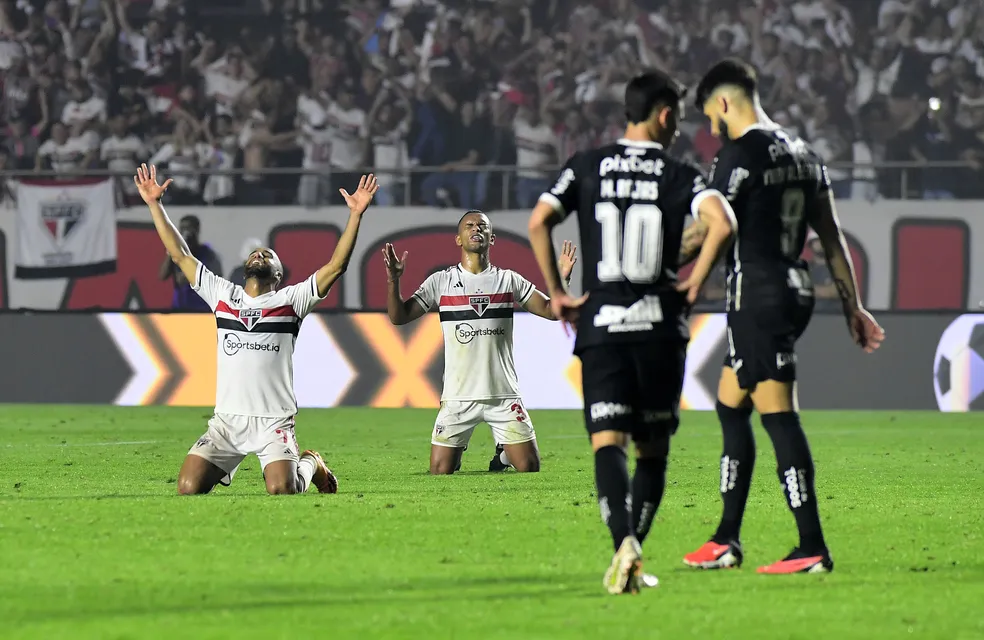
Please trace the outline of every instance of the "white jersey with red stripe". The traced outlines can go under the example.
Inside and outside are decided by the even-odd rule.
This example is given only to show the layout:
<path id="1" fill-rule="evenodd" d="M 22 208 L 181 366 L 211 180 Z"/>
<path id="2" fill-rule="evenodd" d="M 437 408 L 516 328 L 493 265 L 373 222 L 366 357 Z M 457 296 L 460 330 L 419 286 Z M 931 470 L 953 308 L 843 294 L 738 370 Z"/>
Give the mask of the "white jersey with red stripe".
<path id="1" fill-rule="evenodd" d="M 503 398 L 519 398 L 520 394 L 513 353 L 513 318 L 514 304 L 525 306 L 537 290 L 533 284 L 515 272 L 490 265 L 485 271 L 476 275 L 456 265 L 428 277 L 412 296 L 427 312 L 438 307 L 445 343 L 445 365 L 442 401 L 476 401 Z"/>
<path id="2" fill-rule="evenodd" d="M 260 417 L 288 417 L 297 414 L 297 405 L 293 387 L 293 352 L 301 322 L 323 298 L 318 296 L 314 274 L 303 282 L 255 297 L 248 296 L 242 288 L 214 274 L 200 263 L 197 268 L 195 290 L 215 313 L 218 340 L 217 355 L 216 413 Z"/>

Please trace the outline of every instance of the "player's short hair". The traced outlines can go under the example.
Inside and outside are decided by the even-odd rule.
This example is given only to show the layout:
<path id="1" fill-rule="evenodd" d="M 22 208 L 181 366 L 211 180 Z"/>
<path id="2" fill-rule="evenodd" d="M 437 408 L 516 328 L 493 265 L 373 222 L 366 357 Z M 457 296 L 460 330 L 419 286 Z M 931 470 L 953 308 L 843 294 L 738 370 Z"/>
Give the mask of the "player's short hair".
<path id="1" fill-rule="evenodd" d="M 758 78 L 755 69 L 750 65 L 741 60 L 734 58 L 730 58 L 721 61 L 714 65 L 704 76 L 698 84 L 695 94 L 695 101 L 697 108 L 702 110 L 705 104 L 716 90 L 723 86 L 735 86 L 741 89 L 749 98 L 753 98 L 758 92 Z"/>
<path id="2" fill-rule="evenodd" d="M 460 227 L 463 221 L 468 215 L 475 214 L 488 215 L 484 211 L 477 209 L 472 209 L 467 211 L 462 215 L 457 224 L 456 228 L 460 229 Z"/>
<path id="3" fill-rule="evenodd" d="M 632 124 L 646 122 L 657 107 L 668 106 L 675 107 L 687 96 L 687 89 L 667 74 L 658 70 L 649 70 L 632 78 L 626 86 L 624 99 L 625 113 L 628 122 Z"/>

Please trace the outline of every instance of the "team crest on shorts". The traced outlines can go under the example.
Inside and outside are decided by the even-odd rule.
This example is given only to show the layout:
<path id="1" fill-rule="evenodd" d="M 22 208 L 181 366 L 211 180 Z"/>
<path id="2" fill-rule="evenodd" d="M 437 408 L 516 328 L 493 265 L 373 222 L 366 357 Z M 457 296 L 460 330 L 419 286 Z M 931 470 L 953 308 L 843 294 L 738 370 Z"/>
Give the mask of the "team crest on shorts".
<path id="1" fill-rule="evenodd" d="M 262 316 L 262 310 L 258 309 L 239 309 L 238 314 L 240 320 L 247 330 L 252 330 L 256 323 Z"/>
<path id="2" fill-rule="evenodd" d="M 478 315 L 482 316 L 490 304 L 490 297 L 486 295 L 487 296 L 469 296 L 469 305 L 475 310 Z"/>

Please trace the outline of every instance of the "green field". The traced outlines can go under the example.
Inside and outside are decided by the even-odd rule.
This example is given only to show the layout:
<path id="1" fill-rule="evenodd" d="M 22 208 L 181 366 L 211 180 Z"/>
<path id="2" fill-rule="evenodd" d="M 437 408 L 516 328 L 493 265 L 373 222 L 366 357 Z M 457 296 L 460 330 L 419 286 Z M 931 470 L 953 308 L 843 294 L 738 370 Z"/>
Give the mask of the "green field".
<path id="1" fill-rule="evenodd" d="M 978 416 L 904 413 L 808 413 L 804 418 L 818 465 L 818 496 L 837 570 L 828 576 L 760 576 L 753 569 L 783 556 L 795 542 L 794 524 L 781 498 L 768 439 L 758 430 L 761 452 L 744 534 L 747 566 L 729 573 L 701 573 L 683 567 L 680 557 L 704 541 L 716 526 L 719 440 L 714 414 L 687 414 L 674 444 L 667 496 L 646 547 L 647 569 L 661 577 L 662 586 L 635 596 L 608 596 L 600 584 L 612 550 L 593 495 L 593 463 L 577 412 L 533 412 L 543 454 L 543 472 L 529 475 L 485 473 L 491 446 L 487 431 L 477 434 L 459 475 L 435 478 L 425 475 L 433 411 L 352 409 L 301 412 L 298 429 L 301 446 L 320 449 L 340 480 L 340 494 L 266 497 L 256 458 L 246 460 L 232 487 L 195 499 L 176 496 L 175 479 L 183 455 L 203 430 L 207 409 L 0 407 L 0 638 L 711 638 L 984 638 L 984 429 Z"/>

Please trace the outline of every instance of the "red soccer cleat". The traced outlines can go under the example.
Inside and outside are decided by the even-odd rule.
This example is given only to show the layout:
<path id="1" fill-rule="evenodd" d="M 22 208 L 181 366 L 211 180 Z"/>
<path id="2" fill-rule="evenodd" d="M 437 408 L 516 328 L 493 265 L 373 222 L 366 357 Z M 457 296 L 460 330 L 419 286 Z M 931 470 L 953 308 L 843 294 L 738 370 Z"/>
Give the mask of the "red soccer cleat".
<path id="1" fill-rule="evenodd" d="M 827 573 L 833 570 L 833 562 L 828 552 L 810 555 L 796 548 L 784 559 L 770 565 L 759 567 L 757 572 L 763 574 L 823 573 Z"/>
<path id="2" fill-rule="evenodd" d="M 725 544 L 708 541 L 697 550 L 684 556 L 683 562 L 689 566 L 702 569 L 716 569 L 737 568 L 741 566 L 743 559 L 743 554 L 740 543 L 731 541 Z"/>
<path id="3" fill-rule="evenodd" d="M 312 484 L 317 488 L 320 493 L 328 493 L 333 494 L 338 492 L 338 482 L 336 477 L 330 469 L 326 465 L 321 456 L 317 451 L 307 450 L 301 454 L 301 458 L 308 457 L 312 458 L 315 463 L 315 472 L 311 480 Z"/>

